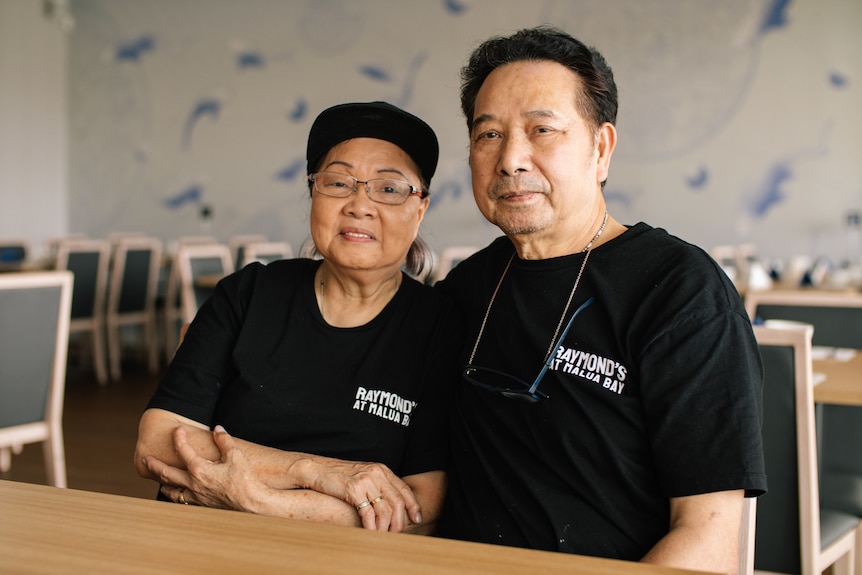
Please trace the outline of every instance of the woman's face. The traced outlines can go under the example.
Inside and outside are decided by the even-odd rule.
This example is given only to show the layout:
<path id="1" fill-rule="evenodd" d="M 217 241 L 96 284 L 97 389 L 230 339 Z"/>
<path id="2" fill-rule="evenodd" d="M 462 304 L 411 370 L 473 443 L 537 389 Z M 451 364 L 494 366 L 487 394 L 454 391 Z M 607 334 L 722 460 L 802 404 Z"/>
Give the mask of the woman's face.
<path id="1" fill-rule="evenodd" d="M 428 198 L 412 195 L 401 205 L 384 204 L 375 202 L 369 198 L 364 184 L 358 183 L 356 192 L 345 198 L 329 197 L 313 191 L 310 221 L 311 236 L 320 253 L 332 265 L 354 270 L 376 270 L 397 272 L 403 264 L 410 246 L 415 238 L 429 202 Z M 373 138 L 355 138 L 341 142 L 329 150 L 320 165 L 319 170 L 347 174 L 361 181 L 381 178 L 403 180 L 420 189 L 421 184 L 417 166 L 407 153 L 393 143 Z"/>

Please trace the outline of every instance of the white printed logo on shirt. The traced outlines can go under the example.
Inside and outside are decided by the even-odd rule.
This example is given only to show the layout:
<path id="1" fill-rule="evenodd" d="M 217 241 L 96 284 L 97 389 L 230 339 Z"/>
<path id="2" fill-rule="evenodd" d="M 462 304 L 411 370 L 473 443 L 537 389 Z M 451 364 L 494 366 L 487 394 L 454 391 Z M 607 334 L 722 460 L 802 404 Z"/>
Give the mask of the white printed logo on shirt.
<path id="1" fill-rule="evenodd" d="M 419 402 L 406 399 L 395 393 L 382 390 L 372 390 L 361 387 L 357 387 L 353 409 L 374 415 L 408 427 L 410 423 L 410 417 Z"/>
<path id="2" fill-rule="evenodd" d="M 556 371 L 575 375 L 601 385 L 606 389 L 622 396 L 628 369 L 617 361 L 591 353 L 561 346 L 558 350 L 556 356 L 551 363 L 550 369 Z"/>

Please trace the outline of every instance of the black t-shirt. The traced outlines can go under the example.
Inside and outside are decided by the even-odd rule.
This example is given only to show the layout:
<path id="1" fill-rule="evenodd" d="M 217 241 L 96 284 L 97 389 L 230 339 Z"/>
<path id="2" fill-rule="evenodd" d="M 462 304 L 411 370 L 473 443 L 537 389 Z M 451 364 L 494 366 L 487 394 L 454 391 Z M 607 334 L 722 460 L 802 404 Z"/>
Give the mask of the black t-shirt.
<path id="1" fill-rule="evenodd" d="M 640 559 L 669 529 L 669 498 L 725 490 L 746 489 L 751 496 L 764 492 L 766 485 L 760 436 L 762 372 L 757 345 L 739 296 L 720 268 L 701 249 L 641 223 L 591 252 L 566 319 L 590 296 L 595 301 L 579 314 L 538 388 L 551 397 L 533 405 L 516 402 L 461 382 L 452 415 L 452 469 L 441 531 L 445 537 L 633 560 Z M 526 262 L 515 257 L 490 312 L 473 363 L 532 382 L 540 370 L 585 254 L 576 255 Z M 514 249 L 508 239 L 501 238 L 454 269 L 438 287 L 455 298 L 467 315 L 467 338 L 462 365 L 472 349 L 492 293 Z"/>
<path id="2" fill-rule="evenodd" d="M 454 306 L 440 294 L 406 276 L 395 296 L 372 322 L 351 329 L 328 326 L 321 315 L 315 299 L 313 277 L 320 262 L 300 259 L 252 265 L 220 281 L 212 297 L 201 307 L 148 407 L 165 409 L 211 427 L 220 424 L 232 435 L 266 446 L 351 460 L 382 462 L 400 476 L 445 469 L 447 458 L 447 419 L 453 387 L 458 378 L 457 356 L 463 343 L 461 319 Z"/>

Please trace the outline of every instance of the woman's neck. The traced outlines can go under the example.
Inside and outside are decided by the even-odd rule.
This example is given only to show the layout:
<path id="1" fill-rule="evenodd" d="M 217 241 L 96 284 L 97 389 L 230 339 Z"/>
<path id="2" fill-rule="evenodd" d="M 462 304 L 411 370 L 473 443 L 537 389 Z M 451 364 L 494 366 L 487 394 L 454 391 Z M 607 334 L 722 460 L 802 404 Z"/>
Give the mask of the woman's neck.
<path id="1" fill-rule="evenodd" d="M 354 272 L 335 268 L 324 260 L 318 268 L 315 277 L 315 293 L 320 312 L 326 322 L 334 327 L 355 327 L 363 325 L 374 319 L 397 293 L 402 281 L 402 273 L 399 268 L 391 272 Z"/>

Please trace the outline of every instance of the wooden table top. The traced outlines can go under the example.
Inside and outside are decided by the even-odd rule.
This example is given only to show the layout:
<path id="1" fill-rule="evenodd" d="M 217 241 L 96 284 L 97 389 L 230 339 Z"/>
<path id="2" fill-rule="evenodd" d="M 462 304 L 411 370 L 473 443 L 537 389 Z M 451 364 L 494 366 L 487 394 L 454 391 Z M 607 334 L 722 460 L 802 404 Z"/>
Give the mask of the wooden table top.
<path id="1" fill-rule="evenodd" d="M 812 363 L 815 379 L 819 373 L 826 378 L 814 386 L 813 393 L 815 402 L 823 403 L 862 406 L 862 351 L 858 351 L 850 360 L 832 357 L 823 359 L 814 359 Z"/>
<path id="2" fill-rule="evenodd" d="M 563 573 L 593 575 L 678 575 L 695 572 L 622 561 L 464 542 L 424 536 L 374 532 L 356 528 L 341 527 L 120 496 L 0 480 L 0 571 L 19 573 L 205 573 L 209 575 L 224 573 L 340 573 L 356 575 L 387 573 L 412 574 L 508 574 Z"/>

